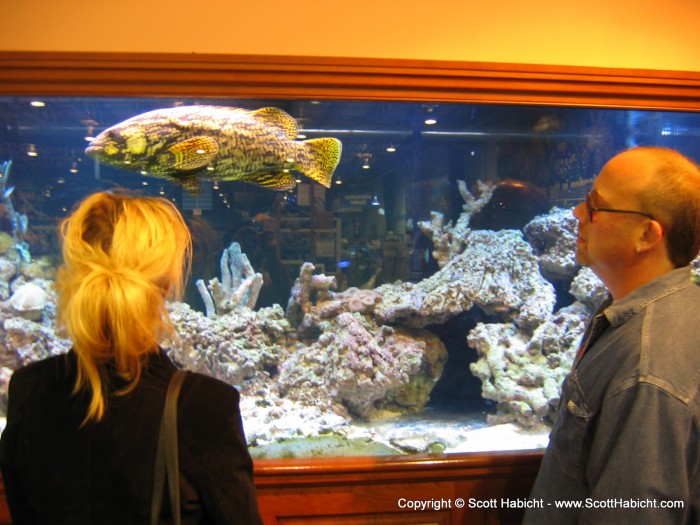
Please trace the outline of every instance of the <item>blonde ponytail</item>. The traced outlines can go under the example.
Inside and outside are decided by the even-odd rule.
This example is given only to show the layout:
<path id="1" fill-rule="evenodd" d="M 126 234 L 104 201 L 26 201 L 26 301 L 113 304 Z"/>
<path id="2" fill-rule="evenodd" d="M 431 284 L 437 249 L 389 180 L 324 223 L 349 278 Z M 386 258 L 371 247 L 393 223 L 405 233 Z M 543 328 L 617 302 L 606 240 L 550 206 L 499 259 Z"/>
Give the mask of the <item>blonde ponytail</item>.
<path id="1" fill-rule="evenodd" d="M 158 344 L 162 337 L 174 332 L 165 304 L 166 298 L 181 299 L 186 275 L 189 271 L 191 252 L 190 234 L 177 208 L 166 199 L 141 197 L 109 193 L 97 193 L 86 198 L 71 216 L 60 225 L 63 242 L 63 263 L 58 272 L 56 284 L 58 295 L 57 324 L 67 332 L 78 358 L 78 370 L 74 394 L 86 389 L 91 397 L 85 421 L 102 419 L 106 409 L 105 384 L 105 368 L 111 365 L 128 385 L 116 393 L 123 394 L 130 392 L 140 380 L 145 355 L 158 350 Z"/>

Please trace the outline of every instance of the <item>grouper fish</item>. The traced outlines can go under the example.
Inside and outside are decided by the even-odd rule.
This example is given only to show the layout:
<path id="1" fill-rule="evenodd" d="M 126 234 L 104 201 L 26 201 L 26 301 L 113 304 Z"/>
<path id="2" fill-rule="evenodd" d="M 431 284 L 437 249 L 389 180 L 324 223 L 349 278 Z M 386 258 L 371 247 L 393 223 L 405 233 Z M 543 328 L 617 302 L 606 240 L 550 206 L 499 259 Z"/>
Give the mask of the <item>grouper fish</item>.
<path id="1" fill-rule="evenodd" d="M 280 191 L 292 189 L 296 184 L 290 170 L 297 171 L 329 189 L 334 171 L 340 160 L 343 144 L 336 138 L 319 138 L 302 141 L 296 140 L 298 127 L 295 119 L 280 109 L 271 107 L 254 110 L 215 106 L 183 106 L 156 110 L 135 116 L 103 131 L 87 146 L 86 153 L 101 163 L 171 181 L 183 187 L 191 194 L 199 193 L 199 179 L 203 177 L 223 181 L 241 181 Z"/>

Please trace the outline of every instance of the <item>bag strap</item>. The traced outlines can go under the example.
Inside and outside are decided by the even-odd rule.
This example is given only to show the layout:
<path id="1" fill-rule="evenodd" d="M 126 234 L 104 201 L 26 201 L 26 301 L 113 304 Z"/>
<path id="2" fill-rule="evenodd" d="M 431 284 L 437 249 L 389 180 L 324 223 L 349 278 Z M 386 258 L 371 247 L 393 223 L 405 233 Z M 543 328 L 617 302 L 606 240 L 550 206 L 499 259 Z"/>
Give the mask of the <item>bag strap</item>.
<path id="1" fill-rule="evenodd" d="M 172 515 L 175 525 L 181 525 L 180 511 L 179 468 L 177 430 L 177 400 L 186 374 L 186 370 L 177 370 L 171 378 L 168 387 L 165 404 L 160 426 L 156 456 L 151 511 L 151 525 L 157 525 L 159 521 L 166 476 L 167 476 Z"/>

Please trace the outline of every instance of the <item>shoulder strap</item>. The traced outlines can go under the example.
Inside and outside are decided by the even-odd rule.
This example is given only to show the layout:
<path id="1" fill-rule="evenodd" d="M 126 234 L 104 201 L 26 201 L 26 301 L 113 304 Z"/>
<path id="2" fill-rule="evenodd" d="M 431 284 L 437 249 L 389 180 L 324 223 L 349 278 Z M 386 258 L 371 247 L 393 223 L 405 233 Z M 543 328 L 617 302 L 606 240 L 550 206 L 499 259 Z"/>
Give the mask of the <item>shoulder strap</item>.
<path id="1" fill-rule="evenodd" d="M 175 525 L 180 525 L 179 461 L 178 456 L 177 427 L 177 400 L 186 374 L 185 370 L 177 370 L 172 376 L 168 386 L 165 405 L 161 421 L 156 456 L 151 512 L 151 525 L 157 525 L 159 520 L 166 475 L 167 476 L 172 515 Z"/>

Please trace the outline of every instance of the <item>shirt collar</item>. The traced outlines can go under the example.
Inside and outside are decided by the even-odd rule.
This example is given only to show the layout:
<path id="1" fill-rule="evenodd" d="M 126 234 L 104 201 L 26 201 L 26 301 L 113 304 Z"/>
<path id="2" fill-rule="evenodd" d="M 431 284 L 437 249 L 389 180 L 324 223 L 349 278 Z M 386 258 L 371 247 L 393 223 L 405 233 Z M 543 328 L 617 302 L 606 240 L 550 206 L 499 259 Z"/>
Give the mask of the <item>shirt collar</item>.
<path id="1" fill-rule="evenodd" d="M 621 299 L 608 305 L 603 312 L 612 327 L 616 327 L 621 325 L 643 309 L 650 303 L 689 285 L 694 284 L 690 266 L 685 266 L 671 271 L 639 287 Z"/>

